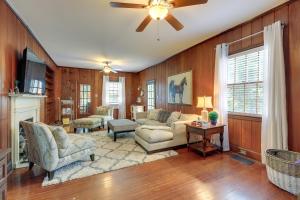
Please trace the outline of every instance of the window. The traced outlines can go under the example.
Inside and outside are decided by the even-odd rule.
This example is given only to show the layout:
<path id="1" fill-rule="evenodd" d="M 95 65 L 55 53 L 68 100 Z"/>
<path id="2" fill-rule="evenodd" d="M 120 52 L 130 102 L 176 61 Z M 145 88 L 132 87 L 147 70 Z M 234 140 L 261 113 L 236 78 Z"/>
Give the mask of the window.
<path id="1" fill-rule="evenodd" d="M 107 93 L 108 95 L 106 96 L 107 102 L 108 104 L 112 105 L 116 105 L 120 104 L 121 100 L 121 96 L 120 92 L 122 88 L 122 86 L 120 82 L 110 81 L 109 83 L 108 81 Z"/>
<path id="2" fill-rule="evenodd" d="M 227 86 L 228 90 L 227 99 L 229 112 L 249 114 L 261 115 L 263 107 L 263 78 L 264 56 L 264 52 L 263 47 L 259 47 L 254 49 L 230 56 L 228 63 Z"/>
<path id="3" fill-rule="evenodd" d="M 148 110 L 155 109 L 155 81 L 153 80 L 149 81 L 147 83 L 147 108 Z"/>
<path id="4" fill-rule="evenodd" d="M 89 112 L 89 110 L 91 102 L 91 86 L 87 84 L 80 84 L 80 114 L 88 114 Z"/>

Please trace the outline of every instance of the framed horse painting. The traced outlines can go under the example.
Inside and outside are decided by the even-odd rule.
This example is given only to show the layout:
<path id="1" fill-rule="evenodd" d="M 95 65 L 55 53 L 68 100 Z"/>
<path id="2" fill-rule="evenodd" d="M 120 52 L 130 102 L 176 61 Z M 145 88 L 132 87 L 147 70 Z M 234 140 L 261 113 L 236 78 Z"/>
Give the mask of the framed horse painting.
<path id="1" fill-rule="evenodd" d="M 192 85 L 193 81 L 192 80 L 193 76 L 192 75 L 192 70 L 187 72 L 175 75 L 168 77 L 167 84 L 168 82 L 168 103 L 173 104 L 175 104 L 192 105 L 193 97 L 193 89 Z"/>

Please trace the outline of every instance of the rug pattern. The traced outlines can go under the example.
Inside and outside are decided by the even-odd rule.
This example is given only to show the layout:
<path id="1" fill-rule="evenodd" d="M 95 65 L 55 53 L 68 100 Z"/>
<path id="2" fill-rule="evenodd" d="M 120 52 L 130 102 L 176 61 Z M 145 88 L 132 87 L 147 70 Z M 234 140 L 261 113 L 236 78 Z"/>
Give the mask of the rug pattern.
<path id="1" fill-rule="evenodd" d="M 108 135 L 106 131 L 100 131 L 87 134 L 83 134 L 89 137 L 96 139 L 97 143 L 97 148 L 95 152 L 95 161 L 92 162 L 89 157 L 82 161 L 75 162 L 67 166 L 61 168 L 55 171 L 54 177 L 50 182 L 46 176 L 43 181 L 42 186 L 47 186 L 56 184 L 93 175 L 111 171 L 132 166 L 149 162 L 162 159 L 169 157 L 178 155 L 176 151 L 171 150 L 148 155 L 139 145 L 135 143 L 134 137 L 134 133 L 128 133 L 120 135 L 119 136 L 116 142 L 113 142 L 112 135 Z"/>

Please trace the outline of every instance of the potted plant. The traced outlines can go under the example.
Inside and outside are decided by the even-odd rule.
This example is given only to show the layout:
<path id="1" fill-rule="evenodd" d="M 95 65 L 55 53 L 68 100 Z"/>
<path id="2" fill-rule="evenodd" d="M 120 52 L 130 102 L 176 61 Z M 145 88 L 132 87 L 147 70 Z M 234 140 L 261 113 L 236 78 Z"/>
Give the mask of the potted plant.
<path id="1" fill-rule="evenodd" d="M 218 114 L 216 111 L 212 111 L 209 113 L 209 117 L 211 124 L 212 125 L 216 125 L 218 120 L 219 115 Z"/>

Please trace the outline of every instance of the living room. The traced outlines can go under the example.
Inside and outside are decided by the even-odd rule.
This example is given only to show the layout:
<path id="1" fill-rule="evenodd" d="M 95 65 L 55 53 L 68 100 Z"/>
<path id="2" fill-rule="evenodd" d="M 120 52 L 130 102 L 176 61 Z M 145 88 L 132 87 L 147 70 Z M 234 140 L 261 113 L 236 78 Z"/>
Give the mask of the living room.
<path id="1" fill-rule="evenodd" d="M 215 0 L 195 0 L 145 1 L 121 0 L 117 2 L 96 0 L 76 1 L 0 0 L 0 194 L 1 200 L 34 199 L 262 199 L 296 199 L 300 192 L 300 134 L 299 111 L 300 81 L 299 77 L 300 55 L 300 0 L 248 0 L 242 1 L 230 0 L 226 3 Z"/>

